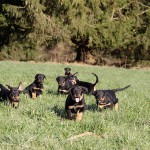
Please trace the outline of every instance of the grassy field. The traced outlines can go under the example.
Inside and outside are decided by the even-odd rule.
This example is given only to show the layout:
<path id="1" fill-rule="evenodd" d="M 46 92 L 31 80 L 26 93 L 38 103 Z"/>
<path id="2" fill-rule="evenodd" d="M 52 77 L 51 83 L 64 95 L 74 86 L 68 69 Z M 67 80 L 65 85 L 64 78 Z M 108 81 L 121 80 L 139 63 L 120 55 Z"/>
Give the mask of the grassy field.
<path id="1" fill-rule="evenodd" d="M 47 79 L 44 83 L 45 89 L 42 99 L 38 98 L 34 100 L 27 98 L 22 93 L 21 100 L 19 109 L 14 109 L 1 103 L 0 104 L 0 150 L 25 150 L 29 149 L 36 150 L 81 150 L 150 150 L 150 70 L 138 70 L 134 69 L 128 70 L 121 68 L 91 66 L 87 66 L 67 64 L 41 63 L 10 62 L 9 62 L 0 62 L 0 83 L 4 85 L 9 84 L 13 86 L 17 86 L 21 80 L 24 88 L 33 81 L 36 73 L 42 73 L 46 75 Z M 131 84 L 131 87 L 121 92 L 116 93 L 119 100 L 119 112 L 108 110 L 102 112 L 98 111 L 94 97 L 92 96 L 85 95 L 85 99 L 89 109 L 85 111 L 83 120 L 81 122 L 77 122 L 64 119 L 65 115 L 64 107 L 66 96 L 62 95 L 58 96 L 56 94 L 57 88 L 56 77 L 64 74 L 64 67 L 71 67 L 73 73 L 77 71 L 79 72 L 78 77 L 81 80 L 86 81 L 95 82 L 95 78 L 91 73 L 93 72 L 97 74 L 100 81 L 96 86 L 97 89 L 111 89 L 123 87 Z M 73 140 L 68 139 L 71 137 L 86 132 L 92 132 L 94 135 L 89 135 Z"/>

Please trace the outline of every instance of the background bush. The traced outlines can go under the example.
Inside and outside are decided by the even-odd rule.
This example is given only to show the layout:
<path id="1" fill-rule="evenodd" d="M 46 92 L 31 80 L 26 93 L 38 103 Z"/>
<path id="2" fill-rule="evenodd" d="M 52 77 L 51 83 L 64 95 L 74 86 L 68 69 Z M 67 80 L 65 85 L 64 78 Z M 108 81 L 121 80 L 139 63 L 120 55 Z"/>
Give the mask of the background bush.
<path id="1" fill-rule="evenodd" d="M 80 61 L 88 63 L 102 65 L 106 64 L 111 65 L 135 65 L 142 60 L 150 60 L 150 2 L 147 0 L 132 1 L 128 0 L 117 1 L 107 0 L 86 0 L 81 1 L 67 0 L 16 0 L 12 2 L 9 0 L 1 0 L 0 5 L 0 9 L 1 13 L 0 18 L 0 60 L 8 59 L 17 60 L 34 60 L 47 61 L 52 60 L 53 56 L 49 51 L 54 50 L 57 44 L 62 43 L 67 44 L 67 48 L 74 53 L 76 53 L 69 61 Z M 63 55 L 69 58 L 69 54 L 64 52 Z M 56 57 L 55 61 L 59 61 L 60 59 Z M 66 59 L 62 59 L 61 61 L 66 61 Z M 56 49 L 56 54 L 58 49 Z"/>

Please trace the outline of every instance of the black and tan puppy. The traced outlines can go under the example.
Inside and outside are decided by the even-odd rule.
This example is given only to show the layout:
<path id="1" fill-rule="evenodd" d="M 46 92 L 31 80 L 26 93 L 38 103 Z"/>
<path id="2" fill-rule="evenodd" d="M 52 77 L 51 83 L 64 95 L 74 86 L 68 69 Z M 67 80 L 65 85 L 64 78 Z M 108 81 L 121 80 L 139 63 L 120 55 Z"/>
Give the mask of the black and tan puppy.
<path id="1" fill-rule="evenodd" d="M 121 88 L 109 90 L 97 90 L 93 92 L 93 94 L 95 97 L 97 105 L 100 109 L 104 109 L 108 108 L 112 109 L 114 108 L 117 112 L 118 110 L 118 98 L 117 98 L 115 93 L 119 91 L 121 91 L 127 89 L 129 87 L 130 87 L 130 85 L 123 88 Z"/>
<path id="2" fill-rule="evenodd" d="M 20 98 L 20 94 L 22 91 L 22 82 L 21 84 L 20 82 L 18 87 L 14 87 L 7 85 L 5 85 L 9 88 L 8 89 L 1 84 L 0 85 L 0 99 L 6 103 L 7 101 L 13 106 L 11 107 L 18 108 L 19 106 Z"/>
<path id="3" fill-rule="evenodd" d="M 65 69 L 64 67 L 65 73 L 65 77 L 70 77 L 72 75 L 70 71 L 71 71 L 71 68 L 66 67 Z"/>
<path id="4" fill-rule="evenodd" d="M 76 84 L 76 77 L 77 71 L 76 73 L 68 77 L 62 76 L 58 76 L 56 79 L 56 80 L 58 84 L 58 88 L 57 93 L 60 94 L 68 94 L 69 91 L 72 86 Z"/>
<path id="5" fill-rule="evenodd" d="M 82 120 L 83 114 L 86 108 L 86 104 L 84 99 L 84 95 L 83 94 L 87 92 L 87 89 L 85 87 L 81 87 L 81 86 L 76 85 L 72 87 L 69 94 L 68 95 L 67 100 L 66 98 L 65 109 L 67 114 L 70 120 L 71 118 L 71 121 L 74 117 L 75 115 L 75 120 L 80 120 L 78 121 Z"/>
<path id="6" fill-rule="evenodd" d="M 66 77 L 62 76 L 58 76 L 56 79 L 56 80 L 58 84 L 58 88 L 57 93 L 60 94 L 68 94 L 69 90 L 72 85 L 71 86 L 71 82 L 67 82 L 67 81 Z"/>
<path id="7" fill-rule="evenodd" d="M 25 93 L 23 94 L 28 94 L 30 98 L 33 98 L 34 99 L 39 96 L 43 94 L 44 85 L 43 84 L 45 78 L 46 80 L 46 76 L 43 74 L 37 74 L 36 73 L 34 82 L 30 84 L 30 85 L 25 88 L 23 92 Z"/>
<path id="8" fill-rule="evenodd" d="M 96 74 L 92 73 L 96 78 L 96 79 L 95 83 L 93 83 L 81 81 L 77 79 L 76 82 L 77 85 L 85 87 L 88 89 L 88 92 L 86 93 L 91 94 L 96 90 L 95 86 L 99 81 L 98 76 Z"/>

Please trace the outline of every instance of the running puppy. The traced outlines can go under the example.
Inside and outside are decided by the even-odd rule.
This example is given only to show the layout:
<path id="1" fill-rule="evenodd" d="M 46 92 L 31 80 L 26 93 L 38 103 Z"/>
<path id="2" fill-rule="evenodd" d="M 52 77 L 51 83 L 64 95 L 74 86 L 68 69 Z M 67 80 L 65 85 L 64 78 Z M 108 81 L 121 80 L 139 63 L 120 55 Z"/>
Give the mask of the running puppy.
<path id="1" fill-rule="evenodd" d="M 22 91 L 22 83 L 20 82 L 18 87 L 14 87 L 7 85 L 5 85 L 9 88 L 4 87 L 1 83 L 0 86 L 0 99 L 6 103 L 8 101 L 6 100 L 10 100 L 8 102 L 13 106 L 11 107 L 18 108 L 19 106 L 20 98 L 20 94 Z"/>
<path id="2" fill-rule="evenodd" d="M 58 88 L 57 93 L 60 94 L 68 94 L 71 87 L 76 84 L 76 78 L 77 80 L 76 76 L 77 72 L 76 73 L 68 77 L 62 76 L 58 76 L 56 79 L 56 80 L 58 84 Z"/>
<path id="3" fill-rule="evenodd" d="M 68 94 L 69 90 L 72 85 L 71 82 L 67 82 L 67 81 L 66 77 L 62 76 L 58 76 L 56 79 L 57 83 L 58 83 L 58 87 L 57 94 Z"/>
<path id="4" fill-rule="evenodd" d="M 35 79 L 33 83 L 32 83 L 24 89 L 23 93 L 24 92 L 25 95 L 26 93 L 30 96 L 29 97 L 34 99 L 39 96 L 43 94 L 44 85 L 43 87 L 43 83 L 45 78 L 46 80 L 46 76 L 43 74 L 36 74 L 35 77 Z"/>
<path id="5" fill-rule="evenodd" d="M 65 108 L 67 115 L 69 118 L 70 119 L 72 120 L 74 117 L 75 115 L 75 120 L 80 120 L 78 121 L 82 120 L 83 114 L 86 108 L 86 105 L 83 94 L 87 92 L 87 89 L 85 87 L 81 87 L 81 86 L 76 85 L 72 87 L 69 94 L 68 95 L 67 100 L 66 98 Z"/>
<path id="6" fill-rule="evenodd" d="M 117 98 L 115 93 L 119 91 L 122 91 L 128 88 L 129 87 L 131 86 L 129 85 L 123 88 L 114 89 L 110 90 L 97 90 L 93 92 L 93 94 L 95 97 L 97 105 L 100 109 L 104 109 L 108 108 L 112 109 L 114 108 L 117 112 L 118 110 L 118 98 Z"/>

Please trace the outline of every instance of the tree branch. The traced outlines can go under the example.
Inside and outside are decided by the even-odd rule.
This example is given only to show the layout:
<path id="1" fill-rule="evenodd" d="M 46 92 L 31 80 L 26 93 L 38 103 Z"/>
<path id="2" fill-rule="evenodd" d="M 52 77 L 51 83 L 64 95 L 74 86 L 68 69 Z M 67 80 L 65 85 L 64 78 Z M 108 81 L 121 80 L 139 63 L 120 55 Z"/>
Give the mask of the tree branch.
<path id="1" fill-rule="evenodd" d="M 150 11 L 150 9 L 148 9 L 146 10 L 141 12 L 137 14 L 137 16 L 141 15 L 149 11 Z"/>
<path id="2" fill-rule="evenodd" d="M 112 13 L 110 20 L 111 20 L 111 21 L 115 18 L 113 17 L 115 12 L 115 8 L 113 8 Z"/>

